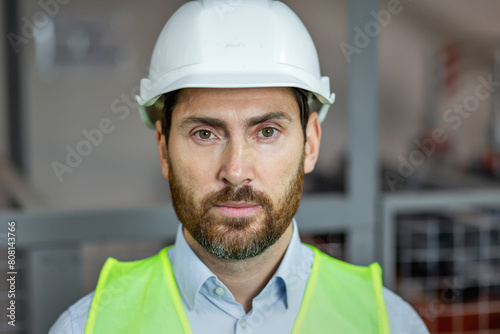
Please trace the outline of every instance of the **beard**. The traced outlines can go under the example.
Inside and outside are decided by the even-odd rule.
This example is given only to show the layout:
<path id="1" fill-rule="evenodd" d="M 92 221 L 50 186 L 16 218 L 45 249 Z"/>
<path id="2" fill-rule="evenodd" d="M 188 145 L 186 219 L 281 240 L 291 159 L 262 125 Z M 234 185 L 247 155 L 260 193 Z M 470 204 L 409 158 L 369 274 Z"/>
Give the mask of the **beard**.
<path id="1" fill-rule="evenodd" d="M 280 198 L 275 202 L 264 192 L 255 190 L 252 186 L 246 185 L 237 188 L 231 185 L 226 186 L 218 191 L 213 192 L 204 197 L 201 201 L 196 201 L 194 195 L 195 189 L 184 184 L 177 175 L 168 158 L 169 171 L 168 176 L 173 206 L 179 220 L 194 239 L 207 251 L 218 258 L 232 260 L 245 260 L 259 255 L 276 242 L 283 234 L 289 226 L 299 206 L 302 191 L 304 176 L 304 151 L 296 171 L 291 177 Z M 260 210 L 254 215 L 249 217 L 235 218 L 215 214 L 213 208 L 219 205 L 224 205 L 230 202 L 243 202 L 253 205 L 260 205 Z"/>

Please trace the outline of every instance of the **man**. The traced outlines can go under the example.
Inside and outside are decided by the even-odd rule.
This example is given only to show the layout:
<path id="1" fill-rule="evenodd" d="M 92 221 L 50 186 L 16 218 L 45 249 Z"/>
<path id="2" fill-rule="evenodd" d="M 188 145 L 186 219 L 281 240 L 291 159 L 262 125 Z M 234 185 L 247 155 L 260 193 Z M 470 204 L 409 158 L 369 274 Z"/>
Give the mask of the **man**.
<path id="1" fill-rule="evenodd" d="M 320 76 L 317 54 L 308 32 L 292 11 L 281 2 L 269 0 L 245 0 L 234 2 L 229 12 L 217 1 L 201 0 L 187 3 L 174 14 L 161 33 L 153 53 L 149 78 L 141 80 L 141 95 L 137 98 L 143 118 L 147 125 L 156 129 L 159 158 L 163 175 L 169 181 L 173 205 L 180 222 L 175 244 L 144 260 L 124 263 L 109 258 L 104 266 L 95 292 L 80 300 L 61 316 L 50 333 L 378 333 L 428 333 L 421 320 L 407 303 L 381 286 L 381 270 L 376 263 L 367 267 L 357 267 L 332 259 L 311 247 L 301 244 L 294 219 L 300 200 L 304 174 L 313 170 L 318 157 L 321 134 L 320 124 L 335 96 L 330 93 L 328 78 Z M 318 115 L 313 107 L 323 104 Z"/>

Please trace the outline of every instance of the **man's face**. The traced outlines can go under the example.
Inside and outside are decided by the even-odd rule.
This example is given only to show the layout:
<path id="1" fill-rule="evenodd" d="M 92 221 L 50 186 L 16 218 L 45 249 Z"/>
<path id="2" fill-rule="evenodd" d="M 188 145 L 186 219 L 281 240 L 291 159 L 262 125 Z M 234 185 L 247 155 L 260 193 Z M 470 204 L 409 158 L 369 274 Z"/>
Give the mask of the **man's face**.
<path id="1" fill-rule="evenodd" d="M 169 181 L 174 209 L 179 219 L 192 237 L 210 253 L 220 258 L 239 260 L 250 258 L 261 253 L 278 240 L 289 226 L 300 202 L 304 172 L 312 171 L 318 152 L 311 154 L 311 143 L 304 144 L 298 106 L 290 88 L 193 89 L 185 89 L 181 92 L 173 112 L 168 149 L 163 136 L 158 135 L 163 174 Z M 309 123 L 319 131 L 316 115 L 312 114 Z"/>

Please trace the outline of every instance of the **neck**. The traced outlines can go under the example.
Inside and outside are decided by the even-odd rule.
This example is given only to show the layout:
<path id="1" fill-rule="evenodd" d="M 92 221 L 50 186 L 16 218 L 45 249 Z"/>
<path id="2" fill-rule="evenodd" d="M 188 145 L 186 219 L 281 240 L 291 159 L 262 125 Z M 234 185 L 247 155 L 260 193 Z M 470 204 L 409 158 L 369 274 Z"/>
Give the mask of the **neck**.
<path id="1" fill-rule="evenodd" d="M 289 244 L 293 233 L 293 225 L 291 222 L 289 226 L 277 242 L 257 256 L 249 259 L 236 261 L 218 258 L 207 251 L 184 229 L 183 230 L 186 240 L 194 252 L 200 259 L 219 279 L 231 292 L 235 298 L 243 307 L 247 314 L 252 308 L 252 300 L 263 290 L 278 268 Z"/>

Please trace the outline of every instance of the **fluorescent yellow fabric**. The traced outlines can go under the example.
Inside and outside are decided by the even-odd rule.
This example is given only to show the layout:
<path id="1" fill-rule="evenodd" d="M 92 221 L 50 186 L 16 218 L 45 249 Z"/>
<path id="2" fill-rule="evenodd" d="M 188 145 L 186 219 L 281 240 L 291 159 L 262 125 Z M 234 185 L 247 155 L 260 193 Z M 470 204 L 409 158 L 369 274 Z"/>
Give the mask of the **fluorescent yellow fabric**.
<path id="1" fill-rule="evenodd" d="M 188 334 L 192 333 L 167 255 L 167 247 L 154 256 L 142 260 L 130 262 L 120 262 L 112 258 L 108 259 L 101 272 L 84 334 L 117 333 L 125 334 L 150 333 Z M 381 270 L 379 265 L 375 263 L 367 267 L 354 266 L 327 256 L 311 246 L 314 252 L 314 262 L 300 310 L 293 328 L 292 334 L 355 333 L 389 333 L 388 319 L 382 293 Z"/>
<path id="2" fill-rule="evenodd" d="M 156 255 L 142 260 L 129 262 L 120 262 L 113 258 L 107 260 L 101 272 L 89 314 L 84 334 L 91 333 L 149 334 L 156 333 L 192 333 L 186 316 L 167 254 L 167 247 Z"/>
<path id="3" fill-rule="evenodd" d="M 299 313 L 293 329 L 292 334 L 307 333 L 339 333 L 343 334 L 356 333 L 389 333 L 389 324 L 382 291 L 381 269 L 377 262 L 367 267 L 357 266 L 332 258 L 311 246 L 314 251 L 314 262 Z"/>

